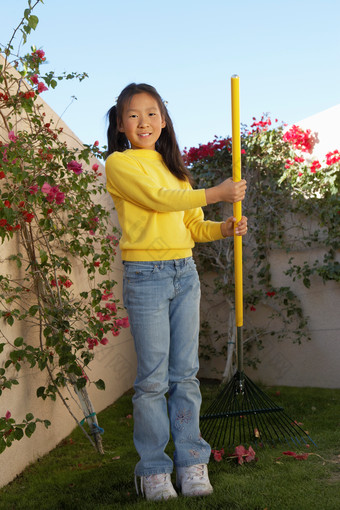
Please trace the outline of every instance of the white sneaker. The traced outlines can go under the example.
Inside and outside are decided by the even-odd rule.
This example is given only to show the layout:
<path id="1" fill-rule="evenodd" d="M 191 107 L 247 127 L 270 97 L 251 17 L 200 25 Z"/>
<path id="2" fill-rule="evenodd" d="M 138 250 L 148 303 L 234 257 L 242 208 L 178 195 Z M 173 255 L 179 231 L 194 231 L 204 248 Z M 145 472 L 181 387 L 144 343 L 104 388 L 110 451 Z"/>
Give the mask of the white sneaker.
<path id="1" fill-rule="evenodd" d="M 160 474 L 155 474 L 141 477 L 141 492 L 144 497 L 148 500 L 154 501 L 163 499 L 166 500 L 172 498 L 176 498 L 177 494 L 173 486 L 171 481 L 171 477 L 169 473 L 164 473 Z M 138 493 L 137 483 L 136 485 L 137 493 Z"/>
<path id="2" fill-rule="evenodd" d="M 177 487 L 181 488 L 182 494 L 185 496 L 205 496 L 211 494 L 213 490 L 209 480 L 208 473 L 207 464 L 197 464 L 192 466 L 184 467 L 177 467 L 176 480 Z"/>

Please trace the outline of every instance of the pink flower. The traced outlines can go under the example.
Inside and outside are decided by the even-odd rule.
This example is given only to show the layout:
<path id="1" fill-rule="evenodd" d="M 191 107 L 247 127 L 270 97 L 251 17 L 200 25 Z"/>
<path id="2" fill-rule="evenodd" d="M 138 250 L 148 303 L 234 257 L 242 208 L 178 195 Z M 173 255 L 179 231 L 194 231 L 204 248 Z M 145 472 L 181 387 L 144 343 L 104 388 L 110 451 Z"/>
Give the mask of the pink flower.
<path id="1" fill-rule="evenodd" d="M 39 189 L 38 185 L 33 185 L 29 187 L 29 192 L 31 195 L 35 195 L 38 191 Z"/>
<path id="2" fill-rule="evenodd" d="M 242 445 L 240 445 L 235 448 L 235 451 L 233 455 L 230 456 L 235 457 L 236 457 L 238 461 L 238 464 L 242 465 L 245 462 L 250 462 L 254 460 L 256 460 L 255 453 L 255 452 L 250 445 L 248 450 Z"/>
<path id="3" fill-rule="evenodd" d="M 94 170 L 96 172 L 99 168 L 99 164 L 93 164 L 92 166 L 92 170 Z"/>
<path id="4" fill-rule="evenodd" d="M 112 328 L 111 331 L 112 335 L 114 336 L 118 336 L 120 333 L 120 331 L 116 329 Z"/>
<path id="5" fill-rule="evenodd" d="M 39 82 L 38 85 L 38 93 L 40 93 L 44 91 L 47 91 L 48 89 L 43 82 Z"/>
<path id="6" fill-rule="evenodd" d="M 105 337 L 101 339 L 100 342 L 101 344 L 106 345 L 108 342 L 108 338 Z"/>
<path id="7" fill-rule="evenodd" d="M 67 168 L 68 170 L 72 170 L 74 173 L 78 175 L 82 173 L 82 164 L 81 164 L 74 160 L 72 160 L 67 164 Z"/>
<path id="8" fill-rule="evenodd" d="M 10 132 L 9 130 L 8 136 L 9 140 L 15 143 L 17 141 L 18 137 L 13 134 L 15 133 L 11 130 Z"/>
<path id="9" fill-rule="evenodd" d="M 113 298 L 113 293 L 107 293 L 107 291 L 105 290 L 103 295 L 102 295 L 101 299 L 105 301 L 111 298 L 112 296 Z"/>
<path id="10" fill-rule="evenodd" d="M 65 194 L 59 191 L 57 191 L 55 195 L 55 203 L 58 204 L 64 203 L 65 199 Z"/>
<path id="11" fill-rule="evenodd" d="M 224 449 L 220 449 L 222 450 L 212 450 L 214 460 L 218 462 L 222 461 L 222 458 L 224 454 Z"/>
<path id="12" fill-rule="evenodd" d="M 129 327 L 129 321 L 128 317 L 124 317 L 126 318 L 118 319 L 115 321 L 115 325 L 118 327 L 127 328 Z"/>
<path id="13" fill-rule="evenodd" d="M 48 193 L 49 193 L 52 188 L 52 186 L 50 186 L 46 181 L 41 188 L 41 190 L 42 192 L 47 194 Z"/>
<path id="14" fill-rule="evenodd" d="M 99 146 L 99 141 L 96 140 L 94 143 L 94 146 Z"/>
<path id="15" fill-rule="evenodd" d="M 116 313 L 117 312 L 117 308 L 115 303 L 107 303 L 106 302 L 105 307 L 108 309 L 112 312 Z"/>
<path id="16" fill-rule="evenodd" d="M 10 419 L 11 417 L 11 412 L 9 411 L 7 411 L 5 415 L 5 417 L 6 421 Z"/>
<path id="17" fill-rule="evenodd" d="M 39 75 L 35 74 L 30 77 L 32 78 L 30 78 L 33 84 L 38 85 L 39 81 L 38 80 L 38 76 Z"/>

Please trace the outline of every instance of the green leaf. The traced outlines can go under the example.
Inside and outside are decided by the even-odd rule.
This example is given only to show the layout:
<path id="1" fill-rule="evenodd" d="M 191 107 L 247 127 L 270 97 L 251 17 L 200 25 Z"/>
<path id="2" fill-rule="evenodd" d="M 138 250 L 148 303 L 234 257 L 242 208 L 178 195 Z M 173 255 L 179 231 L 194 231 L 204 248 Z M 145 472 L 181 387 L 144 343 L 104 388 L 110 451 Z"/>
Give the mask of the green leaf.
<path id="1" fill-rule="evenodd" d="M 38 398 L 39 397 L 43 397 L 45 392 L 45 388 L 46 387 L 42 386 L 38 388 L 36 392 Z"/>
<path id="2" fill-rule="evenodd" d="M 24 434 L 22 429 L 18 427 L 16 427 L 13 434 L 16 440 L 18 440 L 22 439 L 22 438 Z"/>
<path id="3" fill-rule="evenodd" d="M 24 339 L 21 337 L 17 337 L 14 341 L 14 345 L 17 347 L 19 347 L 23 345 Z"/>
<path id="4" fill-rule="evenodd" d="M 39 20 L 37 16 L 33 15 L 30 15 L 28 19 L 28 23 L 31 29 L 35 30 L 38 24 Z"/>
<path id="5" fill-rule="evenodd" d="M 47 429 L 51 424 L 52 423 L 48 420 L 44 420 L 44 424 Z"/>
<path id="6" fill-rule="evenodd" d="M 0 343 L 0 353 L 2 353 L 4 349 L 4 346 L 7 344 L 3 343 Z"/>
<path id="7" fill-rule="evenodd" d="M 103 380 L 102 379 L 98 379 L 100 380 L 95 381 L 95 386 L 96 384 L 97 389 L 101 390 L 105 390 L 105 384 Z"/>
<path id="8" fill-rule="evenodd" d="M 32 317 L 33 316 L 38 312 L 39 308 L 39 306 L 38 305 L 34 305 L 30 307 L 29 309 L 29 313 Z"/>
<path id="9" fill-rule="evenodd" d="M 0 438 L 0 455 L 6 448 L 6 443 L 3 438 Z"/>
<path id="10" fill-rule="evenodd" d="M 26 413 L 26 420 L 29 421 L 33 420 L 34 419 L 34 415 L 32 413 L 28 413 L 27 415 Z"/>
<path id="11" fill-rule="evenodd" d="M 31 437 L 34 432 L 36 429 L 36 423 L 34 422 L 30 422 L 27 426 L 25 430 L 25 433 L 27 437 Z"/>

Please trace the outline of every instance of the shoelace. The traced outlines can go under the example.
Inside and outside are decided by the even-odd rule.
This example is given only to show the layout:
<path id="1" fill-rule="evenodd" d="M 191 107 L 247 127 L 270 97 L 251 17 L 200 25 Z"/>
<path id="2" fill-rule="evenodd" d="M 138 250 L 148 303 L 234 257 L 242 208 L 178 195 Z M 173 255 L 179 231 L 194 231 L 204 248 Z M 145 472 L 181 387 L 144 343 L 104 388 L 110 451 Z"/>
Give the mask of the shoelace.
<path id="1" fill-rule="evenodd" d="M 159 487 L 163 487 L 165 491 L 166 490 L 169 489 L 170 491 L 170 483 L 168 479 L 166 474 L 162 473 L 163 474 L 158 474 L 146 476 L 141 476 L 140 479 L 140 487 L 141 493 L 144 497 L 144 486 L 146 485 L 155 490 Z M 135 484 L 137 495 L 139 495 L 138 485 L 137 481 L 137 477 L 135 474 Z"/>
<path id="2" fill-rule="evenodd" d="M 194 478 L 200 478 L 200 479 L 204 478 L 205 471 L 204 470 L 204 464 L 199 464 L 201 465 L 195 465 L 188 467 L 185 473 L 187 481 L 188 480 L 194 480 Z"/>

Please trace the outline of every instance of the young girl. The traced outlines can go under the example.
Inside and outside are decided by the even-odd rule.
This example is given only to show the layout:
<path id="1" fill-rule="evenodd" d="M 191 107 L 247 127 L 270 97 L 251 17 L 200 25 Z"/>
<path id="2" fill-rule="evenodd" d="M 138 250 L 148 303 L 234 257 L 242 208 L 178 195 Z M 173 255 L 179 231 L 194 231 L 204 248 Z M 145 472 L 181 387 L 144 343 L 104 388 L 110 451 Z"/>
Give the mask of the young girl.
<path id="1" fill-rule="evenodd" d="M 141 477 L 141 490 L 148 500 L 166 499 L 178 496 L 171 482 L 173 462 L 165 452 L 170 428 L 175 447 L 174 459 L 177 483 L 183 494 L 189 496 L 210 494 L 213 490 L 208 477 L 207 466 L 211 450 L 199 433 L 199 420 L 201 397 L 197 378 L 198 356 L 200 284 L 192 254 L 194 243 L 217 240 L 234 234 L 234 217 L 222 222 L 204 221 L 202 206 L 220 201 L 235 202 L 244 199 L 246 187 L 244 179 L 235 184 L 231 178 L 212 188 L 193 190 L 190 184 L 190 175 L 183 163 L 171 120 L 162 99 L 155 89 L 149 85 L 132 83 L 121 92 L 116 105 L 109 110 L 108 155 L 106 162 L 107 188 L 114 201 L 122 231 L 120 245 L 124 267 L 123 298 L 128 314 L 136 351 L 138 364 L 133 397 L 134 441 L 140 460 L 135 467 L 135 477 Z M 247 219 L 243 216 L 236 226 L 236 234 L 243 235 L 247 232 Z"/>

